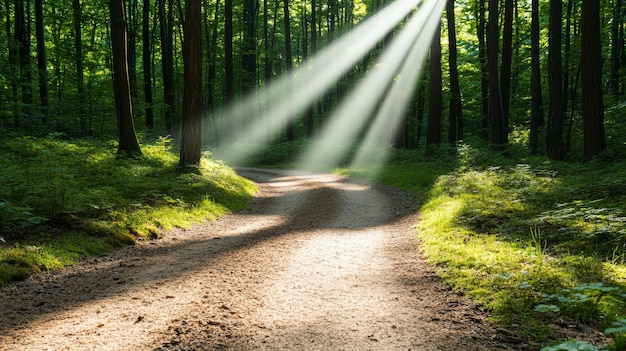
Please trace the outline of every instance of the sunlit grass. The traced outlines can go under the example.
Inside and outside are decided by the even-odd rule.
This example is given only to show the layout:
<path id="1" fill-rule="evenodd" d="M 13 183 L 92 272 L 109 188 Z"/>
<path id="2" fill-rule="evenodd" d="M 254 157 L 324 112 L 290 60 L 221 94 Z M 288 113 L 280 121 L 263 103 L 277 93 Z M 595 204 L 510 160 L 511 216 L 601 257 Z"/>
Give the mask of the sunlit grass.
<path id="1" fill-rule="evenodd" d="M 143 145 L 144 156 L 138 159 L 118 158 L 114 141 L 74 140 L 52 136 L 40 139 L 27 137 L 2 139 L 0 161 L 3 171 L 0 175 L 0 231 L 0 252 L 0 283 L 23 278 L 34 272 L 55 269 L 75 262 L 86 255 L 101 255 L 120 245 L 132 244 L 136 240 L 155 238 L 175 227 L 187 228 L 196 223 L 212 220 L 229 211 L 243 207 L 256 189 L 253 183 L 237 175 L 233 169 L 214 159 L 206 152 L 200 165 L 200 174 L 183 174 L 176 171 L 178 160 L 176 152 L 171 149 L 171 139 L 165 138 Z"/>

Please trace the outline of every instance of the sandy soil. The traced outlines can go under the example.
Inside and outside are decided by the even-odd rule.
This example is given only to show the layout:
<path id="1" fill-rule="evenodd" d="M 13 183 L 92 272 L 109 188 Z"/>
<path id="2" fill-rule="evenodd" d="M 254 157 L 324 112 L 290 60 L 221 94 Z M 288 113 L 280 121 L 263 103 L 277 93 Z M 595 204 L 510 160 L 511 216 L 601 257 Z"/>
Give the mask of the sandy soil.
<path id="1" fill-rule="evenodd" d="M 160 240 L 122 249 L 105 258 L 98 258 L 53 274 L 39 276 L 0 289 L 0 350 L 479 350 L 527 350 L 531 347 L 487 322 L 485 314 L 465 299 L 445 287 L 420 255 L 413 226 L 418 220 L 415 197 L 398 190 L 331 175 L 249 169 L 240 172 L 257 182 L 261 191 L 248 209 L 188 230 L 174 230 Z"/>

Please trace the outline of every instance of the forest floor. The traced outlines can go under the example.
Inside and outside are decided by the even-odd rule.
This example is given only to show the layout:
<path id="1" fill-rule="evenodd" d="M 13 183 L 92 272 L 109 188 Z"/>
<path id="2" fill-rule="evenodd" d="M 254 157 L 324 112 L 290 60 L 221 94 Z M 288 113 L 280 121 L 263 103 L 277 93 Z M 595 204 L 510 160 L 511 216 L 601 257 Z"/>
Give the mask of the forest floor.
<path id="1" fill-rule="evenodd" d="M 393 188 L 328 174 L 242 169 L 241 174 L 257 181 L 260 191 L 247 210 L 230 214 L 217 221 L 169 232 L 161 239 L 124 248 L 106 257 L 93 258 L 59 272 L 42 275 L 0 288 L 0 350 L 467 350 L 526 350 L 537 349 L 487 321 L 487 315 L 469 301 L 445 286 L 420 254 L 414 225 L 419 219 L 415 196 Z"/>

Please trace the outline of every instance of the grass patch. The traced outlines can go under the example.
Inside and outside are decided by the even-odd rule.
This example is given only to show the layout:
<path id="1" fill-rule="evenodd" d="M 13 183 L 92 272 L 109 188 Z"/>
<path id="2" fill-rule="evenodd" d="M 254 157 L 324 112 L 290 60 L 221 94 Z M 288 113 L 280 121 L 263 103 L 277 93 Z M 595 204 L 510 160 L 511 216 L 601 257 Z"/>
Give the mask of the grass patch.
<path id="1" fill-rule="evenodd" d="M 226 212 L 241 208 L 256 190 L 253 183 L 240 177 L 229 167 L 204 153 L 199 174 L 181 174 L 176 171 L 178 157 L 171 147 L 171 139 L 163 138 L 142 146 L 144 156 L 137 159 L 120 158 L 116 154 L 116 142 L 108 141 L 66 139 L 59 136 L 44 138 L 20 137 L 2 139 L 0 146 L 0 185 L 0 284 L 10 281 L 24 279 L 33 273 L 54 269 L 77 262 L 84 255 L 101 255 L 117 247 L 145 239 L 158 237 L 163 232 L 175 227 L 184 227 L 218 217 Z"/>

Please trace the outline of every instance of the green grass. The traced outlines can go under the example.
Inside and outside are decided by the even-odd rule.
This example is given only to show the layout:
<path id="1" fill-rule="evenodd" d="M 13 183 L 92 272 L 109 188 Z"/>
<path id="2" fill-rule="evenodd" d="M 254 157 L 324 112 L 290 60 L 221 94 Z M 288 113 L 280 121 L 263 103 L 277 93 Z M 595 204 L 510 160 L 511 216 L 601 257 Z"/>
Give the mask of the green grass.
<path id="1" fill-rule="evenodd" d="M 238 176 L 233 169 L 205 154 L 201 163 L 200 174 L 184 174 L 177 172 L 178 156 L 171 147 L 171 140 L 163 138 L 142 146 L 144 156 L 137 159 L 120 158 L 116 153 L 116 141 L 107 141 L 66 139 L 59 136 L 53 136 L 46 138 L 18 137 L 0 140 L 0 205 L 0 284 L 10 281 L 24 279 L 31 274 L 58 268 L 74 263 L 86 255 L 101 255 L 117 247 L 150 238 L 155 238 L 171 228 L 184 227 L 215 218 L 229 211 L 241 208 L 256 190 L 251 182 Z"/>

